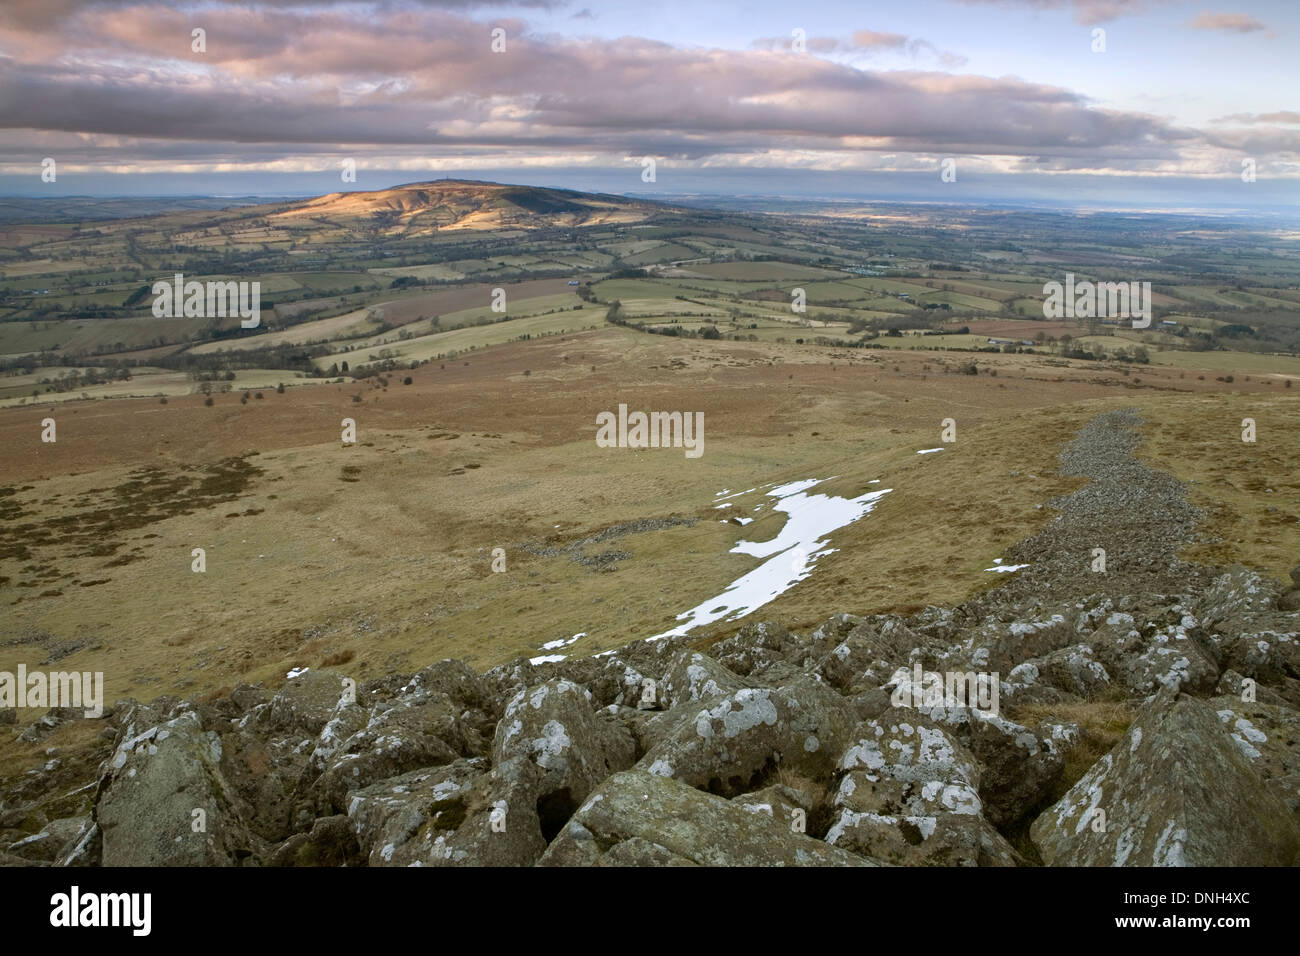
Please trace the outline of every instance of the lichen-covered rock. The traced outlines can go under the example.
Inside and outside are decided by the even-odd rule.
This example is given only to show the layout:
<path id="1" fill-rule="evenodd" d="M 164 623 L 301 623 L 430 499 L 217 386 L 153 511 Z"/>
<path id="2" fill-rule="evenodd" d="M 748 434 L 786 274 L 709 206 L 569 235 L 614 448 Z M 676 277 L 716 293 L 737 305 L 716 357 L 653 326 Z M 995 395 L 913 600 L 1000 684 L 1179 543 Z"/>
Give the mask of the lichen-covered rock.
<path id="1" fill-rule="evenodd" d="M 669 736 L 653 748 L 637 763 L 641 769 L 728 797 L 760 788 L 771 782 L 779 768 L 816 778 L 828 776 L 859 718 L 850 703 L 821 682 L 807 675 L 779 688 L 747 688 L 703 705 L 690 717 L 680 720 Z"/>
<path id="2" fill-rule="evenodd" d="M 910 710 L 896 709 L 859 727 L 859 740 L 847 749 L 839 762 L 840 782 L 834 798 L 835 818 L 826 836 L 827 842 L 882 861 L 902 865 L 1017 865 L 1017 856 L 1008 843 L 984 818 L 979 794 L 980 770 L 975 758 L 943 729 Z"/>
<path id="3" fill-rule="evenodd" d="M 277 867 L 358 866 L 364 863 L 357 839 L 345 815 L 335 815 L 316 819 L 308 832 L 295 834 L 275 849 L 266 865 Z"/>
<path id="4" fill-rule="evenodd" d="M 908 660 L 911 652 L 921 644 L 922 638 L 893 618 L 875 617 L 867 619 L 851 619 L 857 622 L 845 635 L 842 627 L 821 627 L 814 633 L 842 637 L 813 666 L 812 671 L 845 696 L 855 696 L 883 684 L 891 673 Z"/>
<path id="5" fill-rule="evenodd" d="M 422 694 L 434 697 L 445 697 L 459 711 L 490 711 L 492 707 L 492 697 L 489 689 L 480 676 L 461 660 L 444 659 L 416 672 L 403 690 L 403 694 L 418 695 Z"/>
<path id="6" fill-rule="evenodd" d="M 492 752 L 494 764 L 499 766 L 516 757 L 530 761 L 541 770 L 539 788 L 533 799 L 547 833 L 553 833 L 608 774 L 632 766 L 637 748 L 629 730 L 612 716 L 595 713 L 587 690 L 562 678 L 520 690 L 508 703 L 496 729 Z"/>
<path id="7" fill-rule="evenodd" d="M 232 865 L 243 861 L 259 849 L 237 809 L 237 796 L 220 771 L 222 748 L 218 734 L 203 731 L 196 713 L 189 712 L 127 738 L 118 746 L 107 767 L 95 816 L 103 835 L 102 863 L 106 866 L 173 866 Z"/>
<path id="8" fill-rule="evenodd" d="M 1038 663 L 1039 679 L 1048 685 L 1089 700 L 1111 688 L 1110 676 L 1103 664 L 1097 660 L 1091 647 L 1085 644 L 1074 644 L 1052 652 Z"/>
<path id="9" fill-rule="evenodd" d="M 1144 706 L 1123 738 L 1052 807 L 1039 816 L 1030 827 L 1031 838 L 1048 865 L 1131 866 L 1230 866 L 1293 865 L 1300 850 L 1300 830 L 1292 813 L 1277 795 L 1268 791 L 1212 706 L 1189 696 L 1162 692 Z"/>
<path id="10" fill-rule="evenodd" d="M 1220 638 L 1218 643 L 1224 666 L 1256 680 L 1275 685 L 1283 684 L 1300 674 L 1300 632 L 1268 628 L 1252 628 L 1229 637 Z"/>
<path id="11" fill-rule="evenodd" d="M 543 866 L 628 865 L 784 866 L 797 865 L 828 866 L 872 866 L 871 861 L 794 831 L 786 822 L 655 774 L 634 770 L 611 775 L 587 800 L 547 849 L 538 864 Z"/>
<path id="12" fill-rule="evenodd" d="M 7 852 L 30 861 L 52 862 L 72 847 L 81 838 L 92 823 L 91 817 L 73 817 L 53 820 L 48 823 L 37 833 L 15 842 L 7 847 Z"/>
<path id="13" fill-rule="evenodd" d="M 996 827 L 1010 826 L 1020 821 L 1048 796 L 1064 770 L 1066 750 L 1077 741 L 1078 728 L 1071 724 L 1041 723 L 1032 728 L 1020 725 L 999 714 L 959 705 L 917 708 L 917 712 L 933 720 L 972 753 L 981 766 L 980 793 L 984 816 Z"/>
<path id="14" fill-rule="evenodd" d="M 974 659 L 972 663 L 998 673 L 1006 673 L 1018 664 L 1029 659 L 1043 657 L 1072 643 L 1075 639 L 1075 633 L 1064 614 L 1056 613 L 1039 619 L 1024 621 L 1015 621 L 997 628 L 992 640 L 987 643 L 987 656 L 984 660 Z"/>
<path id="15" fill-rule="evenodd" d="M 1209 651 L 1180 624 L 1158 630 L 1149 638 L 1141 652 L 1126 659 L 1120 665 L 1118 677 L 1128 689 L 1137 694 L 1150 694 L 1162 689 L 1176 692 L 1182 690 L 1192 693 L 1208 693 L 1215 687 L 1219 677 L 1219 669 Z"/>
<path id="16" fill-rule="evenodd" d="M 713 645 L 709 652 L 717 662 L 731 672 L 748 679 L 747 684 L 771 684 L 791 680 L 807 666 L 825 654 L 832 645 L 829 632 L 821 631 L 816 639 L 805 638 L 790 632 L 778 622 L 762 621 L 744 625 L 733 637 Z"/>
<path id="17" fill-rule="evenodd" d="M 243 819 L 252 832 L 270 843 L 282 841 L 294 828 L 299 793 L 298 786 L 310 758 L 310 741 L 297 734 L 274 734 L 264 738 L 245 729 L 236 728 L 220 736 L 221 772 L 239 798 Z"/>
<path id="18" fill-rule="evenodd" d="M 445 767 L 409 773 L 350 794 L 348 815 L 362 851 L 371 866 L 529 866 L 536 862 L 546 848 L 536 804 L 536 794 L 541 790 L 544 771 L 526 757 L 513 757 L 488 770 L 486 761 L 479 758 L 461 760 Z"/>
<path id="19" fill-rule="evenodd" d="M 323 804 L 339 811 L 346 810 L 349 792 L 417 768 L 447 764 L 460 757 L 480 755 L 487 750 L 482 734 L 486 728 L 464 719 L 458 705 L 444 694 L 419 691 L 405 695 L 391 704 L 376 705 L 366 725 L 342 743 L 329 759 L 314 787 Z"/>
<path id="20" fill-rule="evenodd" d="M 102 865 L 102 832 L 98 824 L 90 817 L 84 817 L 81 829 L 65 846 L 52 864 L 61 867 L 87 867 Z"/>
<path id="21" fill-rule="evenodd" d="M 1243 702 L 1249 701 L 1290 707 L 1294 706 L 1287 698 L 1252 678 L 1247 678 L 1233 670 L 1229 669 L 1223 672 L 1215 689 L 1215 696 L 1232 696 Z"/>
<path id="22" fill-rule="evenodd" d="M 359 852 L 372 866 L 409 865 L 430 853 L 438 838 L 454 832 L 464 822 L 466 815 L 465 795 L 471 782 L 489 773 L 488 761 L 481 758 L 459 760 L 446 766 L 410 772 L 354 792 L 350 795 L 347 817 L 358 842 Z"/>
<path id="23" fill-rule="evenodd" d="M 1300 712 L 1289 707 L 1261 702 L 1243 702 L 1239 695 L 1213 698 L 1209 701 L 1233 740 L 1269 789 L 1282 799 L 1294 814 L 1300 815 Z"/>
<path id="24" fill-rule="evenodd" d="M 343 676 L 330 670 L 309 670 L 285 683 L 269 702 L 252 708 L 241 723 L 264 733 L 298 733 L 305 736 L 315 737 L 329 720 L 346 691 Z"/>
<path id="25" fill-rule="evenodd" d="M 825 788 L 803 778 L 792 780 L 792 785 L 779 783 L 732 798 L 731 802 L 750 813 L 763 814 L 779 823 L 789 826 L 796 832 L 807 832 L 809 818 L 825 799 Z"/>
<path id="26" fill-rule="evenodd" d="M 743 679 L 712 658 L 698 652 L 682 651 L 662 681 L 656 688 L 662 707 L 670 709 L 682 705 L 731 694 L 747 686 Z"/>
<path id="27" fill-rule="evenodd" d="M 1197 603 L 1194 612 L 1207 631 L 1223 629 L 1234 617 L 1250 613 L 1270 610 L 1274 607 L 1276 588 L 1264 579 L 1256 572 L 1241 566 L 1235 566 L 1216 578 Z"/>

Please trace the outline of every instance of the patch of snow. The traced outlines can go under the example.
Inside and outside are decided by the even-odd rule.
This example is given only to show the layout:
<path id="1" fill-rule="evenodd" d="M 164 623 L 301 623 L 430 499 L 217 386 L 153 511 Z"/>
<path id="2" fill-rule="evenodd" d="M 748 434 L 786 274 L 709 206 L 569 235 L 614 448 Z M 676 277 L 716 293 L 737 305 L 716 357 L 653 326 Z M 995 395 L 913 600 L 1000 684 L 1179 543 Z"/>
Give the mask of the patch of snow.
<path id="1" fill-rule="evenodd" d="M 807 479 L 784 484 L 765 492 L 768 496 L 778 499 L 773 508 L 790 516 L 775 538 L 762 542 L 739 541 L 730 551 L 768 560 L 735 581 L 720 594 L 677 616 L 679 626 L 647 639 L 656 640 L 682 635 L 693 629 L 722 619 L 737 620 L 765 605 L 811 574 L 817 559 L 829 553 L 827 536 L 832 532 L 856 521 L 872 511 L 880 499 L 893 489 L 875 490 L 851 499 L 824 494 L 808 494 L 807 490 L 828 479 Z"/>
<path id="2" fill-rule="evenodd" d="M 573 644 L 582 637 L 586 636 L 586 632 L 580 632 L 567 639 L 557 639 L 541 645 L 540 650 L 553 650 Z"/>

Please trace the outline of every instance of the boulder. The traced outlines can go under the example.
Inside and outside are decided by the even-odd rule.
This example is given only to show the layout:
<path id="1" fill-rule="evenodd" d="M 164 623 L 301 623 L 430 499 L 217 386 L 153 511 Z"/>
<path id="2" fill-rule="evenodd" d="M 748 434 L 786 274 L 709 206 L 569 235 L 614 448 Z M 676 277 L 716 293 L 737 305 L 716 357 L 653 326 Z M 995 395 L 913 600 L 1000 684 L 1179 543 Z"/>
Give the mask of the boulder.
<path id="1" fill-rule="evenodd" d="M 781 665 L 786 665 L 780 676 L 788 676 L 813 655 L 811 643 L 790 632 L 778 622 L 762 621 L 744 625 L 733 637 L 713 645 L 710 649 L 711 655 L 722 666 L 735 674 L 747 677 L 758 677 Z"/>
<path id="2" fill-rule="evenodd" d="M 92 823 L 91 817 L 71 817 L 53 820 L 46 824 L 41 831 L 7 846 L 7 852 L 30 861 L 53 862 L 72 847 L 81 838 Z"/>
<path id="3" fill-rule="evenodd" d="M 348 816 L 371 866 L 531 866 L 546 848 L 536 807 L 536 793 L 541 789 L 544 772 L 531 760 L 515 756 L 484 773 L 481 759 L 466 760 L 432 771 L 419 771 L 352 793 Z"/>
<path id="4" fill-rule="evenodd" d="M 859 719 L 851 703 L 810 675 L 779 688 L 746 688 L 700 707 L 691 718 L 680 720 L 671 734 L 644 755 L 637 765 L 651 774 L 667 777 L 728 797 L 758 789 L 772 782 L 779 769 L 817 779 L 828 777 Z"/>
<path id="5" fill-rule="evenodd" d="M 1251 613 L 1270 610 L 1274 607 L 1275 587 L 1264 580 L 1258 573 L 1241 566 L 1234 566 L 1225 573 L 1217 577 L 1196 602 L 1194 612 L 1207 631 L 1231 629 L 1231 623 L 1234 618 Z"/>
<path id="6" fill-rule="evenodd" d="M 220 771 L 239 798 L 242 817 L 251 831 L 270 843 L 280 842 L 295 828 L 299 781 L 307 766 L 310 755 L 309 742 L 297 734 L 262 736 L 245 729 L 235 728 L 220 737 Z"/>
<path id="7" fill-rule="evenodd" d="M 1239 695 L 1214 698 L 1208 701 L 1238 747 L 1269 790 L 1276 794 L 1296 815 L 1300 815 L 1300 712 L 1287 706 L 1262 702 L 1243 702 Z"/>
<path id="8" fill-rule="evenodd" d="M 1262 683 L 1283 686 L 1296 675 L 1300 675 L 1300 632 L 1267 628 L 1251 628 L 1220 639 L 1219 647 L 1225 667 Z"/>
<path id="9" fill-rule="evenodd" d="M 1048 797 L 1064 772 L 1066 750 L 1077 742 L 1078 728 L 1072 724 L 1042 722 L 1031 728 L 1016 723 L 996 713 L 959 705 L 951 707 L 940 706 L 903 709 L 929 718 L 946 731 L 975 757 L 981 767 L 979 791 L 984 816 L 997 828 L 1015 825 Z M 902 719 L 890 711 L 890 720 Z"/>
<path id="10" fill-rule="evenodd" d="M 661 707 L 666 709 L 731 694 L 747 686 L 745 680 L 712 658 L 698 652 L 682 651 L 656 690 Z"/>
<path id="11" fill-rule="evenodd" d="M 870 866 L 873 862 L 794 831 L 788 823 L 664 777 L 638 770 L 615 773 L 592 794 L 547 849 L 538 863 L 543 866 L 607 865 L 810 866 Z"/>
<path id="12" fill-rule="evenodd" d="M 1138 653 L 1123 660 L 1118 671 L 1119 680 L 1133 693 L 1147 695 L 1161 688 L 1175 692 L 1182 690 L 1192 693 L 1208 693 L 1216 686 L 1220 672 L 1212 653 L 1198 640 L 1192 637 L 1184 626 L 1180 624 L 1157 630 L 1146 642 L 1146 646 Z"/>
<path id="13" fill-rule="evenodd" d="M 250 724 L 262 733 L 298 734 L 305 737 L 316 737 L 333 714 L 345 692 L 343 676 L 331 670 L 309 671 L 285 683 L 269 702 L 253 707 L 241 722 L 241 727 Z"/>
<path id="14" fill-rule="evenodd" d="M 106 769 L 95 816 L 102 833 L 102 863 L 106 866 L 176 866 L 235 865 L 252 855 L 258 849 L 239 812 L 237 795 L 221 773 L 222 744 L 217 733 L 203 731 L 196 713 L 188 711 L 162 724 L 145 730 L 119 744 Z"/>
<path id="15" fill-rule="evenodd" d="M 1038 619 L 1025 621 L 1018 620 L 999 625 L 985 646 L 988 652 L 987 657 L 973 656 L 970 663 L 974 666 L 1004 674 L 1020 663 L 1035 658 L 1043 657 L 1072 643 L 1076 636 L 1073 628 L 1062 613 L 1055 613 Z"/>
<path id="16" fill-rule="evenodd" d="M 320 866 L 341 867 L 363 865 L 364 859 L 360 853 L 359 843 L 345 814 L 318 818 L 309 832 L 295 834 L 283 843 L 272 853 L 267 865 L 277 867 L 315 867 Z"/>
<path id="17" fill-rule="evenodd" d="M 1300 852 L 1300 832 L 1293 814 L 1276 794 L 1269 792 L 1211 705 L 1188 696 L 1165 691 L 1144 705 L 1126 735 L 1053 806 L 1038 817 L 1030 828 L 1031 837 L 1047 865 L 1122 866 L 1233 866 L 1292 865 Z"/>
<path id="18" fill-rule="evenodd" d="M 520 690 L 508 703 L 496 729 L 492 752 L 494 765 L 499 767 L 514 758 L 529 760 L 541 770 L 537 792 L 532 797 L 546 837 L 552 836 L 583 800 L 608 774 L 632 766 L 637 748 L 631 732 L 613 716 L 593 711 L 589 693 L 582 687 L 562 678 Z"/>
<path id="19" fill-rule="evenodd" d="M 376 704 L 365 726 L 348 738 L 332 753 L 313 789 L 318 798 L 317 805 L 343 812 L 348 804 L 348 792 L 418 768 L 448 764 L 463 756 L 478 756 L 487 749 L 480 731 L 472 722 L 461 719 L 460 707 L 444 694 L 419 692 L 406 695 L 391 703 Z"/>
<path id="20" fill-rule="evenodd" d="M 1085 699 L 1091 699 L 1111 689 L 1110 675 L 1103 664 L 1097 660 L 1092 648 L 1085 644 L 1074 644 L 1052 652 L 1038 662 L 1039 679 L 1050 686 Z"/>
<path id="21" fill-rule="evenodd" d="M 790 826 L 796 832 L 807 832 L 809 819 L 825 800 L 825 788 L 803 778 L 795 778 L 788 784 L 774 784 L 763 789 L 732 798 L 731 802 L 749 813 L 762 814 L 784 825 Z"/>
<path id="22" fill-rule="evenodd" d="M 438 837 L 459 827 L 465 819 L 464 793 L 473 781 L 489 772 L 489 762 L 483 758 L 461 759 L 444 767 L 413 771 L 354 792 L 349 797 L 347 819 L 358 841 L 359 853 L 373 866 L 406 865 L 422 857 Z"/>
<path id="23" fill-rule="evenodd" d="M 842 774 L 833 803 L 836 815 L 825 841 L 878 860 L 899 865 L 1017 865 L 1017 853 L 983 816 L 979 794 L 980 770 L 974 757 L 943 729 L 921 715 L 896 708 L 880 719 L 865 722 L 859 729 L 859 740 L 847 749 L 838 764 Z"/>

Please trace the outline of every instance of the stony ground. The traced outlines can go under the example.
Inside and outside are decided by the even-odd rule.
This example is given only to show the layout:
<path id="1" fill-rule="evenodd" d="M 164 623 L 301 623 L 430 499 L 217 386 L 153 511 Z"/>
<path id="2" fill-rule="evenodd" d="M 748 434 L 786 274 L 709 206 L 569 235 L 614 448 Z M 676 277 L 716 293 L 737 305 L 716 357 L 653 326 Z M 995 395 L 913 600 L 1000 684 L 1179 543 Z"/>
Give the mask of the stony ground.
<path id="1" fill-rule="evenodd" d="M 1027 564 L 1000 586 L 956 607 L 928 607 L 911 617 L 835 615 L 808 634 L 792 634 L 776 622 L 753 623 L 703 652 L 683 641 L 637 642 L 603 655 L 534 666 L 523 658 L 480 674 L 457 660 L 355 686 L 341 671 L 309 670 L 273 694 L 247 684 L 217 698 L 117 702 L 102 722 L 55 710 L 21 732 L 31 741 L 93 724 L 81 761 L 53 751 L 49 763 L 0 795 L 0 862 L 21 865 L 1293 865 L 1300 855 L 1300 571 L 1288 590 L 1244 568 L 1214 569 L 1181 563 L 1175 553 L 1197 533 L 1198 517 L 1175 480 L 1135 459 L 1134 414 L 1111 412 L 1090 422 L 1061 454 L 1062 472 L 1090 479 L 1074 494 L 1046 504 L 1058 517 L 1006 555 L 1007 564 Z M 995 695 L 969 705 L 934 694 L 934 674 L 996 674 Z"/>

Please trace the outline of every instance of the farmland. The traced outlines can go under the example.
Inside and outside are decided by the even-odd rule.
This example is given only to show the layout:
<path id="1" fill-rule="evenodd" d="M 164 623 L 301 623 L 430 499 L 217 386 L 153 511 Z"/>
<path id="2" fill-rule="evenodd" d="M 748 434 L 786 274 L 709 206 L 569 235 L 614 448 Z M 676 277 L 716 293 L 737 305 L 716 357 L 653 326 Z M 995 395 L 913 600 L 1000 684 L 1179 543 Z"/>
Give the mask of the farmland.
<path id="1" fill-rule="evenodd" d="M 1300 248 L 1243 225 L 1214 223 L 1215 251 L 1179 249 L 1189 221 L 1177 216 L 1074 223 L 1063 213 L 997 217 L 904 207 L 723 214 L 575 194 L 488 204 L 504 187 L 456 183 L 395 192 L 381 217 L 370 200 L 168 211 L 137 219 L 15 224 L 4 230 L 0 478 L 11 541 L 0 561 L 0 594 L 8 609 L 0 668 L 33 639 L 77 648 L 76 665 L 109 673 L 110 696 L 208 689 L 262 679 L 348 653 L 364 677 L 451 655 L 483 667 L 581 633 L 568 654 L 594 653 L 671 628 L 678 616 L 753 567 L 736 542 L 774 537 L 784 522 L 763 488 L 818 477 L 832 496 L 889 488 L 870 517 L 836 532 L 812 579 L 781 594 L 764 613 L 807 628 L 834 606 L 864 614 L 956 600 L 998 585 L 991 563 L 1048 519 L 1036 505 L 1070 489 L 1053 464 L 1057 446 L 1101 409 L 1138 407 L 1152 455 L 1192 486 L 1212 515 L 1210 553 L 1281 575 L 1300 548 L 1300 490 L 1288 465 L 1300 453 L 1293 383 L 1300 375 Z M 1043 317 L 1043 285 L 1068 271 L 1106 281 L 1122 259 L 1155 288 L 1153 326 Z M 147 284 L 174 274 L 261 282 L 264 321 L 244 331 L 235 319 L 155 319 Z M 706 453 L 696 462 L 675 451 L 596 448 L 595 416 L 620 405 L 704 412 Z M 943 419 L 958 422 L 958 440 L 932 456 Z M 1237 434 L 1248 416 L 1266 437 L 1255 450 Z M 704 644 L 737 626 L 724 621 L 698 630 Z M 1274 254 L 1245 260 L 1233 251 L 1263 244 Z M 57 421 L 57 443 L 40 441 L 45 418 Z M 208 555 L 204 574 L 190 570 L 194 547 Z M 340 442 L 343 419 L 356 423 L 357 442 Z M 1233 511 L 1210 507 L 1216 495 L 1230 496 Z M 490 569 L 499 547 L 508 571 Z"/>

